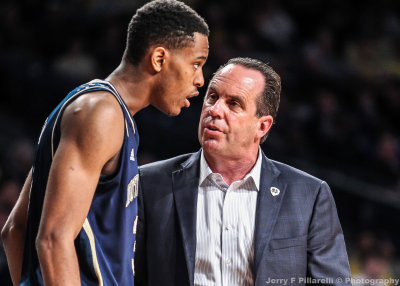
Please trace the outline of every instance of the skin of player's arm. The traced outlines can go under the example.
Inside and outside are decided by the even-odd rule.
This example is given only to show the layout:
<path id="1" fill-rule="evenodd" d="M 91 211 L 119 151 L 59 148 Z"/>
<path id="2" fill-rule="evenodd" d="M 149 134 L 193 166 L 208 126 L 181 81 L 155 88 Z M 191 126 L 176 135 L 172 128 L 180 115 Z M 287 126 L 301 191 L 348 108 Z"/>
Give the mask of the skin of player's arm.
<path id="1" fill-rule="evenodd" d="M 79 267 L 74 242 L 81 229 L 89 211 L 96 187 L 103 168 L 107 162 L 118 154 L 122 146 L 124 134 L 124 117 L 120 106 L 113 96 L 106 93 L 97 92 L 83 95 L 68 106 L 64 113 L 61 124 L 61 139 L 54 157 L 49 176 L 38 235 L 36 241 L 36 248 L 45 285 L 81 285 Z"/>
<path id="2" fill-rule="evenodd" d="M 7 258 L 8 265 L 10 272 L 12 281 L 14 285 L 19 285 L 22 266 L 22 262 L 24 247 L 25 235 L 27 219 L 27 214 L 29 199 L 29 194 L 32 175 L 32 169 L 28 175 L 19 197 L 4 226 L 1 233 L 3 244 Z"/>

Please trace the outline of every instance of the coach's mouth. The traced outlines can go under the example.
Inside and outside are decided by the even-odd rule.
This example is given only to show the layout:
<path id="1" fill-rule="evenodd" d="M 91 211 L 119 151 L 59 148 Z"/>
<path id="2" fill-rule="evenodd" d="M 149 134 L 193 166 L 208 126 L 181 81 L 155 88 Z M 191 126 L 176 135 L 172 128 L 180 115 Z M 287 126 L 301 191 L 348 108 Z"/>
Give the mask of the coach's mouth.
<path id="1" fill-rule="evenodd" d="M 208 124 L 205 124 L 204 128 L 204 132 L 209 135 L 217 135 L 223 133 L 224 133 L 222 129 L 221 129 L 215 125 L 211 123 L 206 123 Z"/>

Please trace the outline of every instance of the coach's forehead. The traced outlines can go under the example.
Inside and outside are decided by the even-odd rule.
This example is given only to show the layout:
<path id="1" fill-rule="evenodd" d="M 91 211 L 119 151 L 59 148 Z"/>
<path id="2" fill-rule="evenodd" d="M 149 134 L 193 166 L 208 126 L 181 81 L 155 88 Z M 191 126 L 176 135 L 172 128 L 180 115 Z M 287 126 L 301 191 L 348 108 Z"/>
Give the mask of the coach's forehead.
<path id="1" fill-rule="evenodd" d="M 264 75 L 260 71 L 253 69 L 237 64 L 229 64 L 223 68 L 215 74 L 210 83 L 210 88 L 223 88 L 227 91 L 233 92 L 238 91 L 256 92 L 257 93 L 263 89 L 265 84 Z"/>

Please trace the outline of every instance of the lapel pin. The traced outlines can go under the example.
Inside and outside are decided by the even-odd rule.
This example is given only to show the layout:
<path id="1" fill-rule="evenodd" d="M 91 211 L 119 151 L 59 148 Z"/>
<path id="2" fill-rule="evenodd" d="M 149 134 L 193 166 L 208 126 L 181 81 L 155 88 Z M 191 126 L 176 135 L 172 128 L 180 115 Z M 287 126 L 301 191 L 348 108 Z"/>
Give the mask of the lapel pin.
<path id="1" fill-rule="evenodd" d="M 275 196 L 279 195 L 280 191 L 279 189 L 275 187 L 272 187 L 271 186 L 270 191 L 273 197 L 274 196 Z"/>

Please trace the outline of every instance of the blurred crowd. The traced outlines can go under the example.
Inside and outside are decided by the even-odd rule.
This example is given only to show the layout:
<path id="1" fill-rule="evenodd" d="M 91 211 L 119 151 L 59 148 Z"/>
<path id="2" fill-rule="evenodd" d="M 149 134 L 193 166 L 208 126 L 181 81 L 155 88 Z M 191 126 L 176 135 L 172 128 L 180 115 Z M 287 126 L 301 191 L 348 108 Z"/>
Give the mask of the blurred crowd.
<path id="1" fill-rule="evenodd" d="M 185 0 L 206 19 L 210 27 L 210 54 L 204 70 L 206 82 L 219 65 L 236 56 L 249 56 L 268 62 L 281 75 L 283 88 L 278 118 L 267 141 L 262 147 L 268 157 L 296 166 L 331 170 L 369 186 L 369 199 L 353 191 L 352 185 L 337 181 L 328 176 L 324 178 L 331 185 L 345 233 L 353 274 L 358 277 L 399 277 L 399 246 L 396 216 L 400 217 L 400 207 L 376 202 L 371 197 L 400 199 L 400 2 L 395 0 L 367 1 L 336 0 L 332 1 L 304 0 L 300 1 L 256 0 L 239 1 L 217 0 Z M 67 93 L 77 85 L 95 78 L 104 78 L 118 65 L 124 49 L 127 25 L 136 8 L 147 2 L 129 0 L 43 1 L 32 0 L 28 1 L 1 1 L 0 9 L 0 227 L 2 227 L 17 198 L 34 156 L 35 144 L 46 116 Z M 199 149 L 197 140 L 197 127 L 202 101 L 201 96 L 192 100 L 192 106 L 176 118 L 167 118 L 151 107 L 135 115 L 141 138 L 139 157 L 141 164 Z M 4 255 L 0 255 L 0 276 L 6 275 Z"/>

